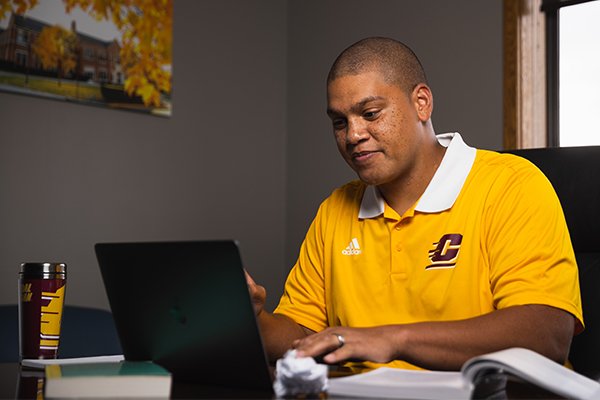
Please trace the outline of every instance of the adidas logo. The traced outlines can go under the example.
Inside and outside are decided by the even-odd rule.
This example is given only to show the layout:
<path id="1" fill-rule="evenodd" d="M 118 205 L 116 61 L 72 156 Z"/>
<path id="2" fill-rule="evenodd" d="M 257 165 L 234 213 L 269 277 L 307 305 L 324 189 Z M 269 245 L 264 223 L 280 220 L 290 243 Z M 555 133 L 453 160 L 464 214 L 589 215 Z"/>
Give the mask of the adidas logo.
<path id="1" fill-rule="evenodd" d="M 362 253 L 362 251 L 360 248 L 357 238 L 353 238 L 351 242 L 349 244 L 342 252 L 343 255 L 358 255 Z"/>

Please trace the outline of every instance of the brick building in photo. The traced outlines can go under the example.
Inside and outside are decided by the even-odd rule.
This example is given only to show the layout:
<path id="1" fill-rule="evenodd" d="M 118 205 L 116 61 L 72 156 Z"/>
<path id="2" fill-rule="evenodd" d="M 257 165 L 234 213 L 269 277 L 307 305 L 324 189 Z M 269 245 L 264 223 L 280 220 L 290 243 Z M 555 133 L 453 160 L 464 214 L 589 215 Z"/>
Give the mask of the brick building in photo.
<path id="1" fill-rule="evenodd" d="M 68 74 L 67 78 L 86 80 L 99 83 L 123 84 L 125 79 L 120 63 L 120 46 L 116 40 L 106 41 L 76 31 L 76 21 L 72 21 L 71 30 L 77 34 L 76 68 Z M 21 15 L 12 14 L 6 30 L 0 30 L 0 68 L 10 70 L 32 73 L 47 73 L 52 71 L 44 71 L 40 61 L 33 51 L 33 43 L 44 28 L 51 25 L 39 20 Z"/>

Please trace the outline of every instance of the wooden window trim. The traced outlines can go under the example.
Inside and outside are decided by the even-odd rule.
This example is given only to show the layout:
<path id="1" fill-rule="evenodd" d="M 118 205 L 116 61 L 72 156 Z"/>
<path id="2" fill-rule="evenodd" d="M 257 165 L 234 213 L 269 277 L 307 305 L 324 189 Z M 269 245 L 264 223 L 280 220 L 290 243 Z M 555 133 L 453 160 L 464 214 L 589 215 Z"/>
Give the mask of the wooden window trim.
<path id="1" fill-rule="evenodd" d="M 541 0 L 503 0 L 503 69 L 504 79 L 503 90 L 504 94 L 503 103 L 503 144 L 505 149 L 534 148 L 547 146 L 546 95 L 545 19 L 541 9 Z"/>

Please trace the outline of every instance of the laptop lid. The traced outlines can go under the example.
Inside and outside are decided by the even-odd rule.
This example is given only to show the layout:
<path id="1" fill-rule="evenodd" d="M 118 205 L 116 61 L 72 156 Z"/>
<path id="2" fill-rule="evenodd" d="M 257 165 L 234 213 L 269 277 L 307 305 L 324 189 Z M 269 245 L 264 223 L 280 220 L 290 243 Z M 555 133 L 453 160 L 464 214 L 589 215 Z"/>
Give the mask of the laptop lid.
<path id="1" fill-rule="evenodd" d="M 238 247 L 235 241 L 221 241 L 154 242 L 134 243 L 99 243 L 94 247 L 125 359 L 130 360 L 151 360 L 164 367 L 172 373 L 175 380 L 214 385 L 223 385 L 272 391 L 271 378 L 261 338 L 247 286 Z"/>

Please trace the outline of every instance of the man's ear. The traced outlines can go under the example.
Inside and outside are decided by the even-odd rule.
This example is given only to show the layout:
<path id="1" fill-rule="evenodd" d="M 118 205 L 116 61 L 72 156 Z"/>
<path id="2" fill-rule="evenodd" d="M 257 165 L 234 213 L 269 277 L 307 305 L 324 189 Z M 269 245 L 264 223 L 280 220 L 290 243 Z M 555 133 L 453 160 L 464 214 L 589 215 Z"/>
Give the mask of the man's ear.
<path id="1" fill-rule="evenodd" d="M 433 97 L 432 93 L 430 89 L 427 85 L 423 84 L 418 84 L 413 91 L 413 102 L 415 106 L 419 120 L 425 122 L 429 120 L 432 114 L 433 110 Z"/>

